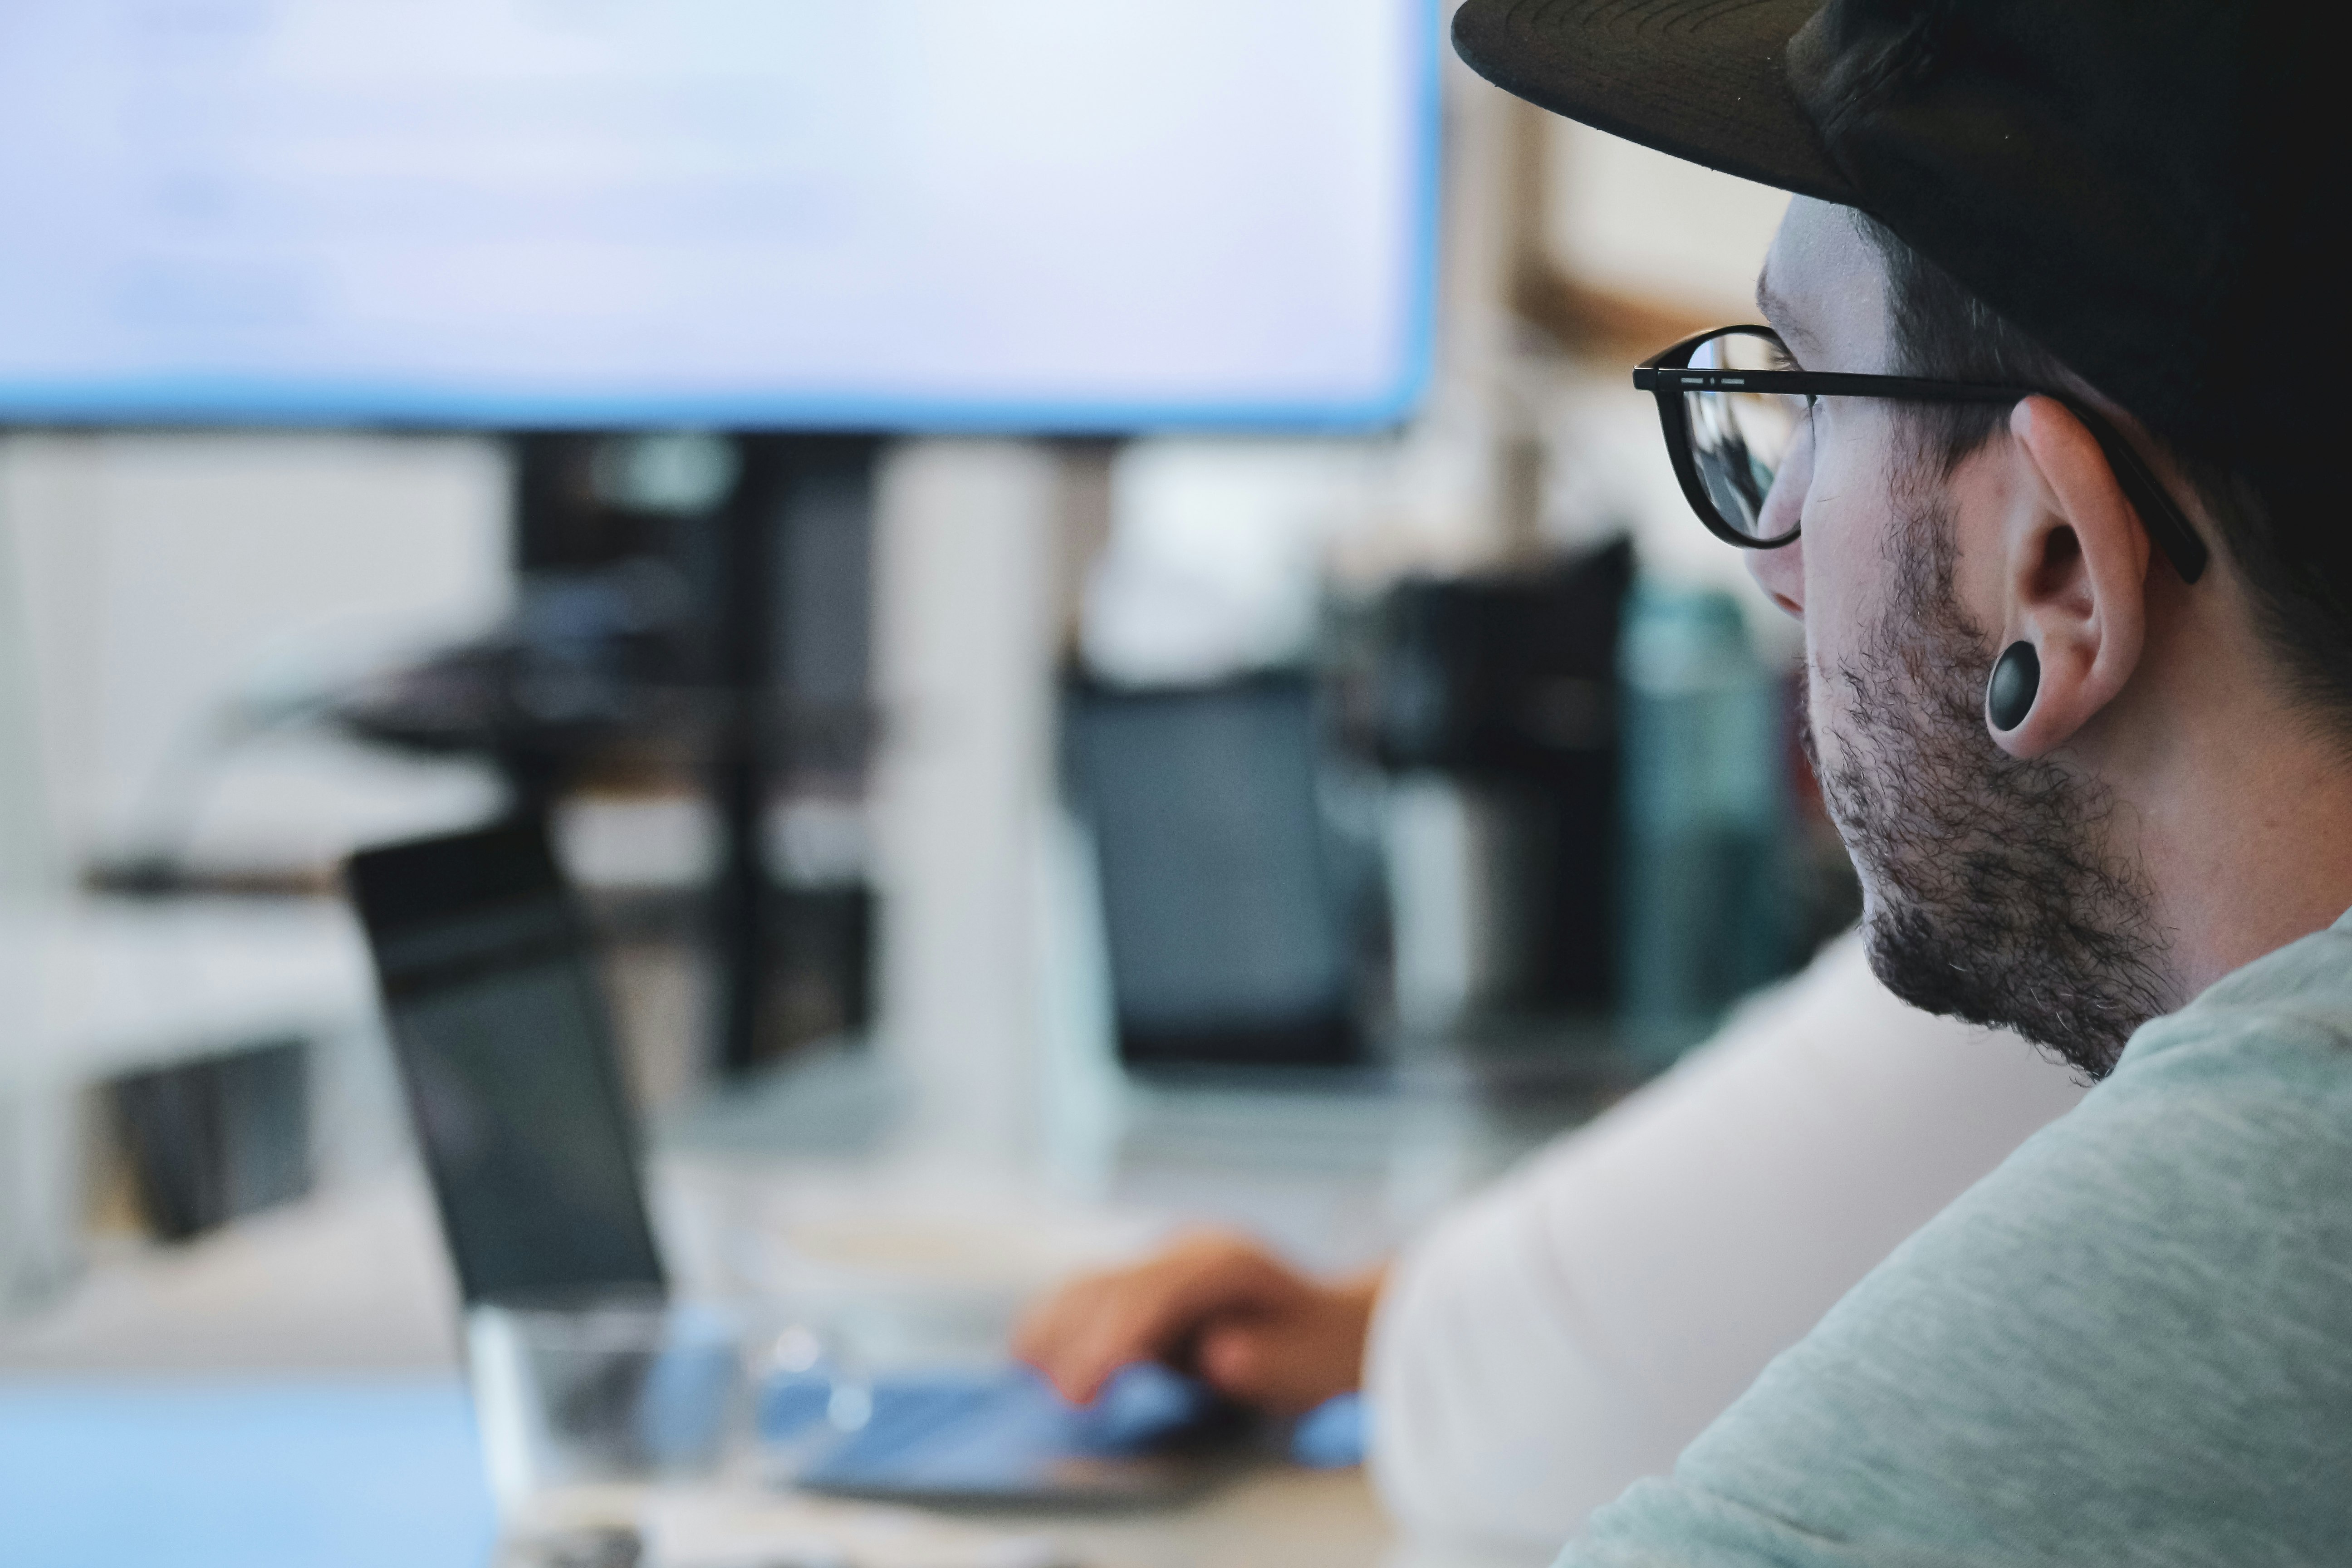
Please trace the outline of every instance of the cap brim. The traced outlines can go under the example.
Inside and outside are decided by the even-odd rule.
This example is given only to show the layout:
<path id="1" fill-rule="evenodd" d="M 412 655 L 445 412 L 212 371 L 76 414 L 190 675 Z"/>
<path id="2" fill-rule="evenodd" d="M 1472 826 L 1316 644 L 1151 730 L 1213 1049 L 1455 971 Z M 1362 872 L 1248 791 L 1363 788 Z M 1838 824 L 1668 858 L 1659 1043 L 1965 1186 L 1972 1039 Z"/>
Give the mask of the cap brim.
<path id="1" fill-rule="evenodd" d="M 1784 77 L 1782 57 L 1790 40 L 1817 12 L 1822 0 L 1466 0 L 1452 19 L 1454 47 L 1470 68 L 1508 92 L 1582 123 L 1731 175 L 1852 205 L 1856 196 L 1832 162 Z"/>

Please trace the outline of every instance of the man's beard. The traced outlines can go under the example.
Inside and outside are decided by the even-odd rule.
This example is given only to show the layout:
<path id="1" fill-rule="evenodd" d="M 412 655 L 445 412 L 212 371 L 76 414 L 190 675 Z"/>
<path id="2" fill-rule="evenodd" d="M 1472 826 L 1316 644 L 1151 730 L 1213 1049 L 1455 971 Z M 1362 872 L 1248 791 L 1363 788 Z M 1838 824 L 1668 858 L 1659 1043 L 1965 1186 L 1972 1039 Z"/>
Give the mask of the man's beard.
<path id="1" fill-rule="evenodd" d="M 2105 1076 L 2135 1028 L 2167 1009 L 2162 940 L 2143 877 L 2105 852 L 2113 805 L 2105 791 L 2047 762 L 2014 760 L 1990 742 L 1982 715 L 1987 637 L 1969 618 L 1954 595 L 1952 531 L 1945 516 L 1925 509 L 1898 524 L 1896 589 L 1857 658 L 1829 673 L 1847 700 L 1837 757 L 1821 756 L 1807 716 L 1803 743 L 1866 889 L 1864 933 L 1874 972 L 1899 997 L 1927 1011 L 2016 1029 L 2095 1079 Z"/>

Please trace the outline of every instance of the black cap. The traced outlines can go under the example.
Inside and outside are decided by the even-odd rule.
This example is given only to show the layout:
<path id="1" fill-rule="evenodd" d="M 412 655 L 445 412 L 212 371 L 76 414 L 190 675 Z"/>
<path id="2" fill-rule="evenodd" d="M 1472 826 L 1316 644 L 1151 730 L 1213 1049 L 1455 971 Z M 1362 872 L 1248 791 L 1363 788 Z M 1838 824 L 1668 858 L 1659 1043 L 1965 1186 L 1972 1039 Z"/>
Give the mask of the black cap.
<path id="1" fill-rule="evenodd" d="M 2155 431 L 2195 456 L 2248 468 L 2258 480 L 2305 489 L 2345 422 L 2332 384 L 2341 363 L 2347 141 L 2337 73 L 2305 7 L 2193 0 L 1467 0 L 1453 20 L 1456 49 L 1482 76 L 1542 107 L 1697 163 L 1867 211 Z"/>

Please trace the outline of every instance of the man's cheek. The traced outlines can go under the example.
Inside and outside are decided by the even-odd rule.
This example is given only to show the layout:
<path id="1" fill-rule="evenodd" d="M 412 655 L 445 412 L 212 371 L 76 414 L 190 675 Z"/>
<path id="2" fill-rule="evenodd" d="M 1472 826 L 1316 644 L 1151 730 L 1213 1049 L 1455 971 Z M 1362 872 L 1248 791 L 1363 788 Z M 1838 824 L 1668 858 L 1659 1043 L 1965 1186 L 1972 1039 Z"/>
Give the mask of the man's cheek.
<path id="1" fill-rule="evenodd" d="M 1807 546 L 1804 556 L 1805 631 L 1809 656 L 1820 678 L 1832 678 L 1853 668 L 1855 650 L 1866 638 L 1871 623 L 1883 610 L 1883 537 L 1847 506 L 1832 503 L 1811 508 L 1807 521 Z"/>
<path id="2" fill-rule="evenodd" d="M 1811 736 L 1812 760 L 1817 772 L 1834 772 L 1846 757 L 1846 739 L 1852 732 L 1851 683 L 1844 668 L 1835 660 L 1809 647 L 1807 663 L 1807 721 Z"/>
<path id="3" fill-rule="evenodd" d="M 1860 710 L 1867 700 L 1867 686 L 1876 673 L 1862 649 L 1867 638 L 1864 613 L 1853 597 L 1859 585 L 1838 575 L 1833 568 L 1809 586 L 1822 595 L 1820 610 L 1809 613 L 1804 623 L 1807 716 L 1813 731 L 1817 767 L 1833 771 L 1851 764 L 1852 747 L 1860 727 Z"/>

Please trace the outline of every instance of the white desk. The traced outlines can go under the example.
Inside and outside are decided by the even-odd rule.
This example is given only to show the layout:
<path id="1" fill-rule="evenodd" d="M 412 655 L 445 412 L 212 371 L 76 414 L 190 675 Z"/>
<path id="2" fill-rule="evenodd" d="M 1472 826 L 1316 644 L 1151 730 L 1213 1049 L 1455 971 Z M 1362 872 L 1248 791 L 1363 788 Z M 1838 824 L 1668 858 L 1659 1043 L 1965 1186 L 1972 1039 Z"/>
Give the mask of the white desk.
<path id="1" fill-rule="evenodd" d="M 10 1046 L 0 1057 L 0 1089 L 90 1080 L 272 1033 L 312 1036 L 372 1028 L 375 1004 L 365 952 L 349 911 L 336 900 L 94 898 L 0 909 L 0 1035 Z"/>
<path id="2" fill-rule="evenodd" d="M 115 1075 L 275 1037 L 314 1041 L 313 1091 L 324 1163 L 381 1161 L 394 1146 L 386 1138 L 384 1067 L 372 1045 L 377 1026 L 365 953 L 349 912 L 335 900 L 78 899 L 0 907 L 0 1314 L 15 1300 L 57 1289 L 77 1268 L 85 1158 L 81 1100 L 87 1086 Z"/>
<path id="3" fill-rule="evenodd" d="M 455 1294 L 428 1202 L 418 1182 L 405 1175 L 250 1219 L 188 1247 L 101 1258 L 69 1295 L 38 1315 L 0 1325 L 0 1378 L 83 1373 L 286 1373 L 456 1370 Z M 1485 1557 L 1462 1547 L 1396 1541 L 1361 1474 L 1275 1468 L 1247 1476 L 1181 1509 L 1119 1516 L 990 1515 L 959 1522 L 960 1529 L 1045 1537 L 1087 1568 L 1528 1568 L 1520 1560 Z"/>
<path id="4" fill-rule="evenodd" d="M 677 1278 L 690 1289 L 829 1289 L 951 1311 L 929 1317 L 984 1342 L 1020 1300 L 1065 1269 L 1139 1247 L 1175 1219 L 1212 1218 L 1253 1226 L 1317 1264 L 1339 1267 L 1384 1250 L 1415 1223 L 1577 1112 L 1472 1093 L 1139 1091 L 1123 1135 L 1091 1180 L 1070 1184 L 943 1168 L 891 1142 L 888 1085 L 849 1058 L 672 1121 L 652 1184 Z M 422 1180 L 405 1166 L 369 1183 L 331 1184 L 315 1197 L 174 1249 L 121 1243 L 98 1251 L 83 1277 L 39 1312 L 0 1321 L 0 1375 L 348 1374 L 355 1371 L 457 1373 L 457 1296 Z M 1525 1561 L 1393 1539 L 1361 1475 L 1270 1468 L 1177 1510 L 1127 1516 L 987 1516 L 966 1528 L 1043 1535 L 1097 1568 L 1511 1568 Z M 268 1021 L 324 1028 L 366 997 L 363 961 L 346 921 L 332 915 L 272 942 L 310 941 L 308 989 L 281 985 L 269 1016 L 235 1008 L 236 963 L 191 960 L 184 932 L 130 920 L 47 982 L 109 991 L 123 973 L 119 1027 L 84 1031 L 89 1048 L 46 1055 L 47 1077 L 19 1068 L 16 1084 L 55 1083 L 155 1059 L 134 1024 L 148 1016 L 188 1021 L 215 1016 L 248 1036 Z M 782 1278 L 743 1264 L 744 1237 L 756 1257 L 793 1260 Z M 876 1279 L 895 1272 L 902 1288 L 876 1292 Z"/>

